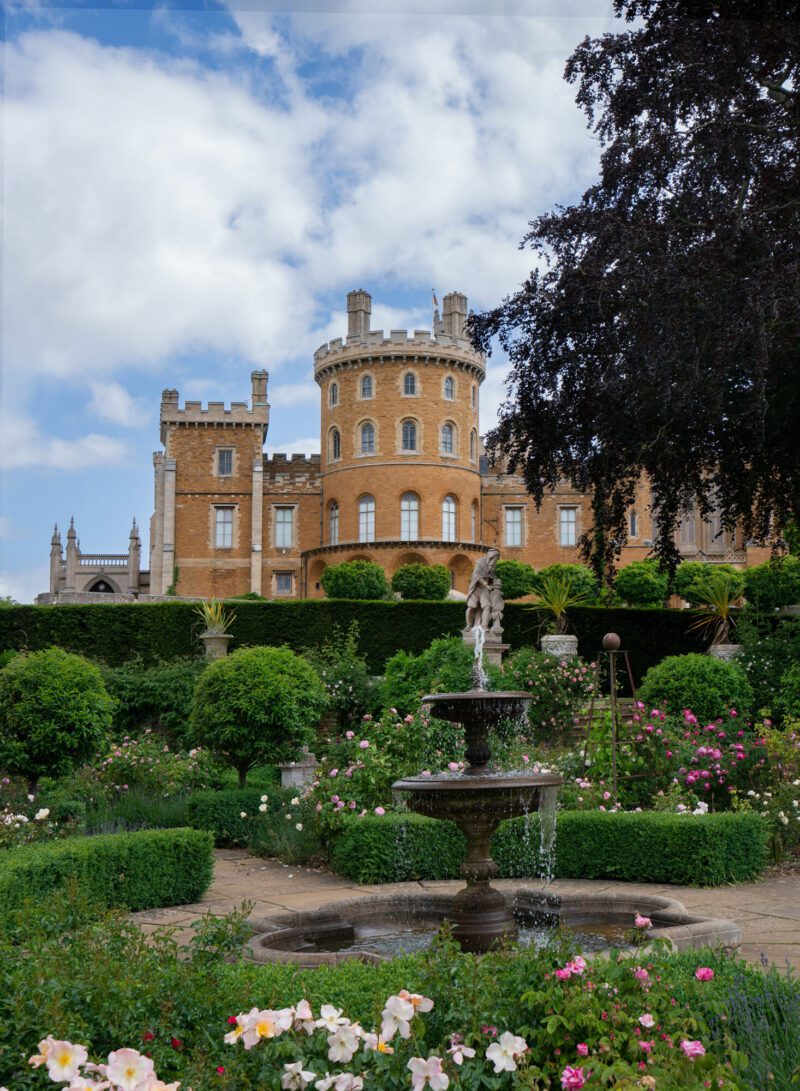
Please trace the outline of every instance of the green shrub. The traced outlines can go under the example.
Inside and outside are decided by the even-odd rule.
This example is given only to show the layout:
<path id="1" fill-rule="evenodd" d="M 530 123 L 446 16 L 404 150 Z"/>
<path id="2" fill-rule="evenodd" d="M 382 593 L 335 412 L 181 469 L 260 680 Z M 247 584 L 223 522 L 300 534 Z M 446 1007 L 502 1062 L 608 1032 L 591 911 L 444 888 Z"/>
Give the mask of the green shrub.
<path id="1" fill-rule="evenodd" d="M 618 571 L 615 582 L 615 590 L 629 605 L 640 606 L 661 606 L 667 598 L 669 581 L 668 574 L 660 569 L 657 561 L 652 559 L 631 562 Z"/>
<path id="2" fill-rule="evenodd" d="M 743 572 L 727 564 L 716 565 L 705 562 L 683 561 L 678 567 L 674 576 L 672 590 L 692 605 L 697 606 L 702 600 L 696 596 L 694 585 L 698 582 L 701 586 L 717 573 L 723 573 L 731 579 L 733 585 L 734 597 L 739 598 L 744 592 L 745 577 Z"/>
<path id="3" fill-rule="evenodd" d="M 748 605 L 758 611 L 770 611 L 783 607 L 800 603 L 800 558 L 790 555 L 786 555 L 747 569 L 744 571 L 745 594 Z"/>
<path id="4" fill-rule="evenodd" d="M 580 659 L 562 660 L 531 647 L 519 648 L 505 663 L 504 672 L 507 689 L 527 691 L 532 698 L 528 708 L 528 719 L 533 737 L 539 742 L 561 737 L 571 729 L 575 717 L 587 703 L 595 682 L 594 671 Z"/>
<path id="5" fill-rule="evenodd" d="M 795 662 L 781 677 L 780 689 L 776 696 L 778 710 L 783 717 L 794 720 L 800 720 L 800 662 Z"/>
<path id="6" fill-rule="evenodd" d="M 395 708 L 400 715 L 415 714 L 419 709 L 419 698 L 427 693 L 462 692 L 471 688 L 470 676 L 474 661 L 473 650 L 458 637 L 434 640 L 426 650 L 417 656 L 400 651 L 387 662 L 381 692 L 383 708 Z M 501 675 L 497 668 L 487 667 L 491 688 L 497 688 Z"/>
<path id="7" fill-rule="evenodd" d="M 533 575 L 533 592 L 540 591 L 544 582 L 554 579 L 559 580 L 568 580 L 571 594 L 575 596 L 584 596 L 590 600 L 596 598 L 598 591 L 597 581 L 595 575 L 586 565 L 578 563 L 557 563 L 546 567 Z"/>
<path id="8" fill-rule="evenodd" d="M 376 883 L 457 878 L 465 850 L 464 837 L 453 823 L 434 820 L 416 814 L 390 813 L 380 817 L 369 815 L 348 820 L 334 846 L 331 864 L 337 873 L 361 883 Z"/>
<path id="9" fill-rule="evenodd" d="M 248 770 L 256 765 L 293 760 L 301 746 L 313 740 L 313 728 L 327 705 L 326 693 L 317 673 L 308 662 L 287 648 L 258 647 L 240 649 L 228 656 L 209 665 L 199 680 L 195 690 L 191 724 L 191 737 L 197 745 L 206 746 L 238 771 L 240 788 L 245 786 Z"/>
<path id="10" fill-rule="evenodd" d="M 738 661 L 745 671 L 754 693 L 754 710 L 766 709 L 777 716 L 781 714 L 780 706 L 783 677 L 792 666 L 800 660 L 800 619 L 789 618 L 772 622 L 755 624 L 747 620 L 740 621 L 737 627 L 737 639 L 742 645 L 743 651 Z"/>
<path id="11" fill-rule="evenodd" d="M 532 566 L 516 560 L 502 560 L 497 563 L 496 574 L 500 581 L 504 600 L 508 601 L 519 598 L 531 593 L 534 589 L 535 570 Z"/>
<path id="12" fill-rule="evenodd" d="M 100 666 L 107 690 L 117 702 L 113 724 L 115 733 L 121 736 L 127 734 L 136 735 L 145 727 L 166 731 L 179 741 L 185 738 L 189 722 L 194 688 L 207 663 L 206 659 L 184 659 L 147 666 L 137 657 L 118 667 Z"/>
<path id="13" fill-rule="evenodd" d="M 80 837 L 22 848 L 0 856 L 0 916 L 14 909 L 28 899 L 39 900 L 75 882 L 85 897 L 103 906 L 119 906 L 134 910 L 183 904 L 198 901 L 210 884 L 213 872 L 212 837 L 208 833 L 189 829 L 157 830 L 92 837 Z"/>
<path id="14" fill-rule="evenodd" d="M 190 826 L 187 816 L 185 796 L 169 796 L 165 798 L 162 794 L 134 790 L 122 793 L 114 800 L 99 799 L 85 810 L 85 830 L 91 835 L 130 832 L 146 829 L 166 829 Z"/>
<path id="15" fill-rule="evenodd" d="M 352 720 L 361 718 L 365 713 L 373 713 L 377 695 L 376 687 L 370 675 L 365 658 L 358 651 L 359 627 L 357 622 L 352 622 L 345 634 L 337 626 L 331 638 L 325 640 L 319 648 L 307 650 L 304 655 L 318 673 L 327 693 L 329 710 L 335 713 L 340 726 L 348 725 Z"/>
<path id="16" fill-rule="evenodd" d="M 111 726 L 114 702 L 107 692 L 98 668 L 83 658 L 55 648 L 16 657 L 0 672 L 0 771 L 27 778 L 33 791 L 40 777 L 65 775 L 80 763 L 93 757 L 102 746 Z"/>
<path id="17" fill-rule="evenodd" d="M 648 671 L 639 690 L 639 699 L 650 709 L 665 703 L 668 715 L 680 715 L 683 709 L 690 709 L 703 724 L 719 717 L 732 707 L 745 718 L 752 709 L 753 693 L 743 668 L 736 663 L 697 654 L 669 657 Z"/>
<path id="18" fill-rule="evenodd" d="M 254 821 L 258 818 L 262 804 L 271 813 L 282 809 L 290 794 L 284 789 L 277 788 L 265 790 L 252 788 L 194 792 L 187 797 L 185 803 L 187 823 L 193 828 L 212 832 L 217 847 L 241 847 L 249 844 Z"/>
<path id="19" fill-rule="evenodd" d="M 392 577 L 391 588 L 405 600 L 425 600 L 432 601 L 445 599 L 451 587 L 450 573 L 445 565 L 406 564 L 400 567 Z"/>
<path id="20" fill-rule="evenodd" d="M 328 597 L 334 599 L 371 600 L 384 598 L 389 590 L 383 568 L 374 562 L 356 560 L 327 567 L 322 574 L 321 583 Z"/>
<path id="21" fill-rule="evenodd" d="M 707 814 L 702 816 L 649 812 L 604 813 L 597 811 L 562 811 L 558 812 L 554 875 L 559 878 L 598 879 L 706 886 L 755 880 L 767 864 L 768 826 L 759 815 L 742 813 Z M 544 871 L 539 849 L 538 816 L 502 822 L 492 841 L 492 853 L 503 877 L 512 878 L 539 875 Z"/>

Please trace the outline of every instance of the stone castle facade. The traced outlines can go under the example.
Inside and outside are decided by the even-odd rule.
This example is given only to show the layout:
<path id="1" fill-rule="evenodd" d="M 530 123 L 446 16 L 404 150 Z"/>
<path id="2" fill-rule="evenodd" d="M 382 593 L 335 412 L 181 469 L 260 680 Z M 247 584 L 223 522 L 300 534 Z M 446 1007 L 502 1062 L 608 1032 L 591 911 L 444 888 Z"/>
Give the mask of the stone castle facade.
<path id="1" fill-rule="evenodd" d="M 589 500 L 564 482 L 537 510 L 520 477 L 490 466 L 482 451 L 477 422 L 486 361 L 466 337 L 467 297 L 457 291 L 447 295 L 434 313 L 433 330 L 371 330 L 371 295 L 360 289 L 347 294 L 348 334 L 320 347 L 314 355 L 314 377 L 320 389 L 320 454 L 304 455 L 263 454 L 270 418 L 267 371 L 252 372 L 250 403 L 180 402 L 178 390 L 163 391 L 160 416 L 162 450 L 154 453 L 155 509 L 151 519 L 149 569 L 140 567 L 140 535 L 134 522 L 127 554 L 83 554 L 71 523 L 64 558 L 57 528 L 52 540 L 50 593 L 38 601 L 72 601 L 101 592 L 119 596 L 224 598 L 251 592 L 271 598 L 322 597 L 321 576 L 327 566 L 358 558 L 378 562 L 389 576 L 407 563 L 443 564 L 450 570 L 453 590 L 464 593 L 476 558 L 491 547 L 536 567 L 578 560 L 577 544 L 590 516 Z M 719 524 L 688 513 L 680 530 L 680 548 L 686 557 L 746 564 L 760 561 L 768 552 L 735 541 Z M 619 563 L 647 557 L 653 544 L 648 492 L 644 485 L 629 516 L 629 539 Z"/>

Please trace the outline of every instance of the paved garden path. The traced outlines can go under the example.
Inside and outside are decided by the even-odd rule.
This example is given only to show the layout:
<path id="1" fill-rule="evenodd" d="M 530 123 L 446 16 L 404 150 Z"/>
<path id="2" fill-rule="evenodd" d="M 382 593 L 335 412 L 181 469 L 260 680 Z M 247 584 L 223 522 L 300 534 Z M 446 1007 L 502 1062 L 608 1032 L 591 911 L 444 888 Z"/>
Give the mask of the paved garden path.
<path id="1" fill-rule="evenodd" d="M 207 912 L 225 914 L 245 901 L 254 902 L 253 915 L 268 916 L 287 909 L 310 910 L 331 902 L 368 894 L 426 890 L 439 893 L 456 892 L 461 882 L 419 882 L 385 885 L 361 885 L 327 872 L 262 860 L 240 850 L 217 850 L 214 880 L 201 903 L 137 913 L 132 916 L 146 932 L 164 925 L 176 926 L 178 940 L 191 937 L 191 922 Z M 753 962 L 764 956 L 782 966 L 787 962 L 800 970 L 800 873 L 769 877 L 761 882 L 708 889 L 650 884 L 557 880 L 548 888 L 554 893 L 592 892 L 657 894 L 678 900 L 689 910 L 707 916 L 734 920 L 742 929 L 742 954 Z M 510 883 L 500 880 L 495 884 L 501 888 Z"/>

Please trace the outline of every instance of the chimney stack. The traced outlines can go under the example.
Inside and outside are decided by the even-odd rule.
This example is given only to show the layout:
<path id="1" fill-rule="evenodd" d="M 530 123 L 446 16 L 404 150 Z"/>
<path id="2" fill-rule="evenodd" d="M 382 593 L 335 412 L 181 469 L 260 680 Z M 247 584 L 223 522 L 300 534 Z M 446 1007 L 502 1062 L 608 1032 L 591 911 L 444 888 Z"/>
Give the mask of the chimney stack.
<path id="1" fill-rule="evenodd" d="M 252 395 L 252 408 L 259 406 L 265 406 L 267 403 L 267 392 L 268 372 L 265 368 L 261 370 L 255 370 L 251 373 Z"/>

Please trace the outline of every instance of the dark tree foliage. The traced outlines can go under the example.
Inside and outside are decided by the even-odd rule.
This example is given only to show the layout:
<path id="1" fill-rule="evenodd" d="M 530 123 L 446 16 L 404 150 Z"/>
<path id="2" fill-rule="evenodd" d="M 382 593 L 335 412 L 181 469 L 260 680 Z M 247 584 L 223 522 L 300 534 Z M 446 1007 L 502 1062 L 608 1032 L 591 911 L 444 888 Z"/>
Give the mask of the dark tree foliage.
<path id="1" fill-rule="evenodd" d="M 563 477 L 591 495 L 594 524 L 580 544 L 598 573 L 609 571 L 626 536 L 625 518 L 642 472 L 650 477 L 657 530 L 655 552 L 672 570 L 679 559 L 673 536 L 682 511 L 697 501 L 704 516 L 717 507 L 727 530 L 740 524 L 746 537 L 762 541 L 800 515 L 800 154 L 800 5 L 778 0 L 615 0 L 615 13 L 631 25 L 622 32 L 582 41 L 566 64 L 566 75 L 602 147 L 600 179 L 577 203 L 538 217 L 523 241 L 537 255 L 536 267 L 518 292 L 497 308 L 470 320 L 473 340 L 487 351 L 495 334 L 513 362 L 508 396 L 498 426 L 489 436 L 490 453 L 507 457 L 537 501 Z"/>

